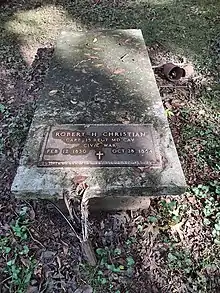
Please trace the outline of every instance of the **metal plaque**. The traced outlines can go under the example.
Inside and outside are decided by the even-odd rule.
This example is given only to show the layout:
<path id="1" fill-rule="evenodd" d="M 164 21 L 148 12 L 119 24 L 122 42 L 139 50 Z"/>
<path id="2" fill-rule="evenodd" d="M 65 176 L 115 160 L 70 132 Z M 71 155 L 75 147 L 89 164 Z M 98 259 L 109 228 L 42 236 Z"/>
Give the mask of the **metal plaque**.
<path id="1" fill-rule="evenodd" d="M 91 166 L 107 166 L 111 167 L 116 166 L 136 166 L 157 167 L 161 167 L 161 160 L 158 146 L 156 142 L 153 126 L 152 124 L 111 124 L 76 125 L 64 124 L 60 125 L 52 126 L 47 130 L 41 149 L 38 166 L 45 167 L 58 167 Z"/>

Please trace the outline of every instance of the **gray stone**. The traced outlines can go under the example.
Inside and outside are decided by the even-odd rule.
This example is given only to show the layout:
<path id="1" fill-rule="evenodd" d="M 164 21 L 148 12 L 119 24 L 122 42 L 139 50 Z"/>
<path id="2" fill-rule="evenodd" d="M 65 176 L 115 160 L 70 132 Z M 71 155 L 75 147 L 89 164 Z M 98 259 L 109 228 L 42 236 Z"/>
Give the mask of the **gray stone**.
<path id="1" fill-rule="evenodd" d="M 115 198 L 137 197 L 138 207 L 141 207 L 141 196 L 145 201 L 148 196 L 182 194 L 186 188 L 185 180 L 163 107 L 141 31 L 137 30 L 118 30 L 114 31 L 82 32 L 64 31 L 58 40 L 54 54 L 41 96 L 37 103 L 37 107 L 12 188 L 12 193 L 18 198 L 55 198 L 59 199 L 63 197 L 63 192 L 74 194 L 78 177 L 82 175 L 87 186 L 86 193 L 89 199 L 95 197 L 96 204 L 100 200 L 100 207 L 112 201 L 113 208 Z M 162 164 L 162 168 L 112 167 L 38 167 L 37 164 L 46 129 L 56 124 L 117 124 L 124 123 L 143 124 L 152 123 L 155 131 L 156 142 L 159 147 Z M 121 198 L 118 202 L 120 207 Z"/>

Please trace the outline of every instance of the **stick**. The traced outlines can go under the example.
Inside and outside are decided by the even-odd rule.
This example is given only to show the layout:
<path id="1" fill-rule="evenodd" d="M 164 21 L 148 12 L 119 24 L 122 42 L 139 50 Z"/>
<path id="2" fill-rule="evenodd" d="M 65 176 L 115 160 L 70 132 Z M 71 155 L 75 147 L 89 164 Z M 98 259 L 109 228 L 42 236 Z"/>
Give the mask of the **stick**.
<path id="1" fill-rule="evenodd" d="M 56 210 L 61 214 L 68 224 L 74 233 L 75 235 L 82 244 L 82 240 L 80 236 L 79 236 L 74 228 L 70 222 L 67 218 L 57 206 L 57 205 L 52 202 L 53 201 L 47 200 L 51 205 L 53 205 Z"/>
<path id="2" fill-rule="evenodd" d="M 31 230 L 27 228 L 28 231 L 30 236 L 33 241 L 39 244 L 44 248 L 46 248 L 41 242 L 34 238 L 30 231 Z"/>
<path id="3" fill-rule="evenodd" d="M 8 277 L 2 281 L 1 280 L 0 285 L 2 285 L 8 280 L 12 278 L 12 276 L 10 276 Z"/>
<path id="4" fill-rule="evenodd" d="M 174 85 L 162 85 L 158 87 L 163 88 L 170 88 L 168 87 L 175 88 L 188 88 L 188 86 Z"/>
<path id="5" fill-rule="evenodd" d="M 97 260 L 95 254 L 94 249 L 90 240 L 89 241 L 88 226 L 88 199 L 85 200 L 85 192 L 82 198 L 81 205 L 82 229 L 83 237 L 82 248 L 87 258 L 89 263 L 93 266 L 96 266 L 97 262 Z"/>

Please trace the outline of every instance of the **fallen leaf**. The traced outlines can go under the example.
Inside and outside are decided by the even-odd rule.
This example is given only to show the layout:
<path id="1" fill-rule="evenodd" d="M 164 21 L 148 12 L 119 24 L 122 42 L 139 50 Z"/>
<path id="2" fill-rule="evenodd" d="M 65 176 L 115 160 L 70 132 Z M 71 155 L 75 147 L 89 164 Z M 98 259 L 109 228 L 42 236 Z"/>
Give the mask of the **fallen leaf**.
<path id="1" fill-rule="evenodd" d="M 36 219 L 35 218 L 35 212 L 33 208 L 32 207 L 29 211 L 31 221 L 32 220 Z"/>
<path id="2" fill-rule="evenodd" d="M 99 82 L 98 82 L 93 79 L 91 79 L 91 83 L 92 82 L 96 84 L 99 84 Z"/>
<path id="3" fill-rule="evenodd" d="M 100 59 L 98 57 L 90 54 L 88 53 L 83 54 L 85 55 L 92 59 Z"/>
<path id="4" fill-rule="evenodd" d="M 63 252 L 65 256 L 66 254 L 67 256 L 68 252 L 69 249 L 67 245 L 63 245 Z"/>
<path id="5" fill-rule="evenodd" d="M 184 218 L 181 222 L 174 225 L 169 226 L 171 227 L 171 232 L 173 233 L 177 232 L 179 236 L 181 241 L 182 241 L 184 240 L 183 235 L 181 228 L 185 222 L 185 220 Z"/>
<path id="6" fill-rule="evenodd" d="M 22 264 L 26 267 L 29 267 L 30 263 L 30 261 L 25 258 L 21 256 L 20 255 L 20 260 Z"/>
<path id="7" fill-rule="evenodd" d="M 96 51 L 101 51 L 102 49 L 98 47 L 93 47 L 95 48 L 91 48 Z"/>
<path id="8" fill-rule="evenodd" d="M 188 78 L 194 75 L 195 71 L 194 72 L 194 68 L 191 64 L 187 64 L 184 68 L 184 69 L 186 73 L 186 77 L 188 77 Z"/>
<path id="9" fill-rule="evenodd" d="M 36 286 L 29 286 L 26 293 L 39 293 L 38 287 Z"/>
<path id="10" fill-rule="evenodd" d="M 95 64 L 95 68 L 96 66 L 98 68 L 103 66 L 103 64 Z"/>
<path id="11" fill-rule="evenodd" d="M 84 182 L 87 178 L 87 176 L 79 175 L 77 175 L 72 179 L 75 184 L 79 184 Z"/>
<path id="12" fill-rule="evenodd" d="M 153 223 L 151 224 L 149 224 L 146 229 L 143 236 L 144 238 L 149 237 L 148 235 L 150 232 L 153 237 L 155 239 L 160 232 L 159 227 L 158 227 Z"/>
<path id="13" fill-rule="evenodd" d="M 56 252 L 51 251 L 47 250 L 45 251 L 43 251 L 41 255 L 41 259 L 44 263 L 48 263 L 47 264 L 52 262 L 54 258 L 54 257 L 56 254 Z"/>
<path id="14" fill-rule="evenodd" d="M 100 224 L 100 227 L 102 231 L 105 227 L 105 226 L 103 219 Z"/>
<path id="15" fill-rule="evenodd" d="M 58 265 L 58 269 L 61 269 L 61 261 L 59 256 L 56 256 L 57 261 Z"/>
<path id="16" fill-rule="evenodd" d="M 205 110 L 203 109 L 201 110 L 199 110 L 199 114 L 201 115 L 205 115 Z"/>
<path id="17" fill-rule="evenodd" d="M 57 94 L 58 90 L 52 90 L 49 92 L 49 96 L 55 96 L 53 95 Z"/>
<path id="18" fill-rule="evenodd" d="M 125 69 L 119 69 L 121 68 L 117 69 L 112 73 L 117 74 L 121 74 L 125 72 Z"/>
<path id="19" fill-rule="evenodd" d="M 84 285 L 78 288 L 78 289 L 73 292 L 75 293 L 92 293 L 93 291 L 92 287 L 88 285 Z"/>

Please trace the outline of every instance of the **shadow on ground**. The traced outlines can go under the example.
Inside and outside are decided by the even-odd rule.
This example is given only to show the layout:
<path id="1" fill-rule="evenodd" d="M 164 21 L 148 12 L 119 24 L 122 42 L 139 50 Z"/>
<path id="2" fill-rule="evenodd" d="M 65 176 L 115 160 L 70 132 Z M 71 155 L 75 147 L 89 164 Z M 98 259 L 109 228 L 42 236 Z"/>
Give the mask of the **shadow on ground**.
<path id="1" fill-rule="evenodd" d="M 218 69 L 218 63 L 213 64 L 213 60 L 216 61 L 219 47 L 218 37 L 220 20 L 219 15 L 220 6 L 219 1 L 199 1 L 195 5 L 190 1 L 170 1 L 151 1 L 139 3 L 135 1 L 93 1 L 22 1 L 14 1 L 1 5 L 0 9 L 1 41 L 0 55 L 1 63 L 0 77 L 1 85 L 1 103 L 7 105 L 0 117 L 3 129 L 3 148 L 1 180 L 1 192 L 9 194 L 10 187 L 21 150 L 33 112 L 33 102 L 38 96 L 38 91 L 42 82 L 46 67 L 47 61 L 51 57 L 52 51 L 47 49 L 39 51 L 31 70 L 23 55 L 23 36 L 35 38 L 41 48 L 41 41 L 46 42 L 40 35 L 44 35 L 47 28 L 47 20 L 43 30 L 42 27 L 30 35 L 26 27 L 36 27 L 37 19 L 17 19 L 17 13 L 30 11 L 34 16 L 35 11 L 41 12 L 41 8 L 53 5 L 65 12 L 64 17 L 69 20 L 70 26 L 74 20 L 78 23 L 78 27 L 87 28 L 141 28 L 148 46 L 158 42 L 162 48 L 170 48 L 179 54 L 196 60 L 198 65 L 204 72 L 208 72 L 210 68 Z M 144 292 L 146 284 L 145 276 L 152 274 L 156 268 L 154 263 L 147 264 L 148 260 L 140 260 L 143 264 L 143 272 L 137 271 L 137 282 Z M 100 231 L 93 231 L 98 240 L 96 246 L 111 246 L 111 242 L 105 243 L 107 238 L 113 236 L 108 232 L 119 228 L 110 227 L 107 232 L 101 225 Z M 150 292 L 169 292 L 166 284 L 155 281 L 150 276 L 148 282 Z M 208 290 L 214 292 L 219 290 L 213 280 L 213 276 L 217 276 L 216 272 L 211 271 L 207 276 Z M 162 244 L 158 241 L 155 251 L 156 261 L 160 258 L 160 254 L 166 256 L 167 250 L 166 242 Z M 146 248 L 150 241 L 152 236 L 150 231 L 150 237 L 144 237 L 139 247 L 144 255 L 148 255 Z M 8 23 L 15 20 L 19 23 L 24 22 L 23 30 L 15 32 L 19 27 L 11 29 Z M 198 275 L 194 273 L 192 268 L 190 276 L 184 273 L 183 280 L 187 283 L 188 279 L 192 278 L 191 282 L 194 283 Z M 124 241 L 127 236 L 120 231 L 120 237 L 124 239 L 118 239 L 116 234 L 114 248 L 118 246 L 120 241 Z M 180 268 L 176 268 L 175 278 L 171 276 L 178 286 L 179 279 L 177 277 Z M 58 25 L 58 29 L 62 29 L 66 23 L 61 21 Z M 134 293 L 136 283 L 132 283 L 131 287 Z M 213 46 L 215 54 L 211 57 Z M 109 224 L 103 222 L 105 227 Z M 51 36 L 51 42 L 55 39 Z M 191 235 L 191 240 L 195 235 Z M 185 257 L 185 251 L 182 256 Z"/>
<path id="2" fill-rule="evenodd" d="M 9 114 L 5 108 L 4 116 L 3 127 L 3 134 L 6 139 L 5 143 L 11 148 L 9 140 L 16 150 L 8 150 L 13 162 L 14 152 L 20 152 L 19 147 L 24 139 L 23 135 L 19 138 L 21 128 L 27 131 L 18 117 L 25 116 L 21 113 L 30 101 L 28 108 L 32 107 L 33 96 L 38 92 L 38 87 L 34 85 L 30 76 L 29 65 L 24 57 L 24 46 L 32 47 L 32 43 L 37 44 L 53 42 L 60 30 L 69 25 L 80 28 L 141 28 L 148 46 L 156 42 L 160 44 L 160 49 L 171 48 L 176 52 L 195 60 L 204 72 L 209 71 L 211 67 L 215 69 L 219 69 L 217 61 L 213 66 L 213 60 L 216 61 L 219 53 L 219 42 L 218 38 L 220 22 L 219 17 L 220 6 L 219 1 L 200 1 L 196 4 L 187 0 L 174 2 L 170 0 L 164 1 L 104 1 L 48 1 L 14 1 L 1 3 L 0 18 L 0 31 L 1 35 L 0 48 L 1 69 L 0 73 L 1 87 L 1 104 L 6 103 L 10 105 Z M 216 94 L 204 95 L 204 99 L 210 100 L 217 101 Z M 35 67 L 37 78 L 41 78 L 42 70 Z M 55 35 L 48 33 L 54 27 Z M 25 114 L 28 121 L 32 114 Z M 54 6 L 58 10 L 49 10 Z M 47 11 L 41 9 L 48 6 Z M 30 14 L 21 14 L 26 12 Z"/>

